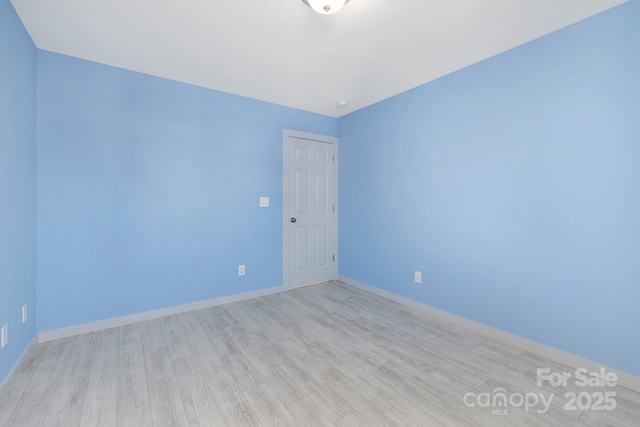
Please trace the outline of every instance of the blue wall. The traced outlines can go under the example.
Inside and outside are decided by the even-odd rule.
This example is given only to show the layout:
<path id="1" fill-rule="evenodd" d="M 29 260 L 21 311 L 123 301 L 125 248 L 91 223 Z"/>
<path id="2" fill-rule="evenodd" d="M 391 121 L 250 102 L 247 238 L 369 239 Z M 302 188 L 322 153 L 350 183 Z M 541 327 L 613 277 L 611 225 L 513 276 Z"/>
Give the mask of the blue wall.
<path id="1" fill-rule="evenodd" d="M 334 119 L 42 51 L 38 53 L 8 0 L 0 0 L 0 277 L 0 325 L 10 323 L 10 345 L 0 352 L 0 383 L 34 336 L 37 274 L 37 327 L 41 331 L 282 284 L 281 185 L 283 127 L 341 137 L 340 238 L 341 274 L 639 376 L 640 272 L 640 59 L 640 2 L 636 0 L 573 26 L 340 119 Z M 27 325 L 20 324 L 20 307 L 27 302 L 32 314 Z M 258 196 L 271 196 L 271 209 L 259 209 Z M 422 270 L 424 285 L 413 284 L 413 270 Z M 237 264 L 247 264 L 247 276 L 237 277 Z"/>
<path id="2" fill-rule="evenodd" d="M 0 351 L 0 385 L 35 335 L 36 289 L 36 245 L 35 226 L 36 204 L 36 73 L 37 55 L 35 46 L 23 26 L 9 0 L 0 0 L 0 325 L 9 324 L 9 345 Z M 21 306 L 28 305 L 32 317 L 24 326 L 21 322 Z"/>
<path id="3" fill-rule="evenodd" d="M 340 155 L 340 274 L 635 375 L 640 375 L 639 303 L 640 294 L 640 1 L 632 2 L 339 119 Z M 413 270 L 423 271 L 423 285 L 413 283 Z"/>
<path id="4" fill-rule="evenodd" d="M 47 330 L 222 296 L 282 285 L 282 129 L 287 128 L 330 135 L 338 134 L 335 119 L 51 53 L 40 50 L 38 60 L 38 331 Z M 259 208 L 259 196 L 271 197 L 271 208 Z M 237 276 L 237 265 L 246 264 L 247 276 Z"/>

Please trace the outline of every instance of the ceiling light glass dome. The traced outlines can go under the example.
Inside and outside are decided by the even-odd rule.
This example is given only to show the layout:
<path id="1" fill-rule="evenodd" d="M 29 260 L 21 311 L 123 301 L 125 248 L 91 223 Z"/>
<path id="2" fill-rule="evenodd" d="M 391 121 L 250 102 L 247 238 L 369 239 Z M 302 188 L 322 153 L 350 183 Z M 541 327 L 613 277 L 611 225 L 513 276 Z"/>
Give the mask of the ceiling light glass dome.
<path id="1" fill-rule="evenodd" d="M 306 3 L 314 10 L 319 13 L 324 15 L 333 14 L 339 11 L 349 0 L 302 0 Z"/>

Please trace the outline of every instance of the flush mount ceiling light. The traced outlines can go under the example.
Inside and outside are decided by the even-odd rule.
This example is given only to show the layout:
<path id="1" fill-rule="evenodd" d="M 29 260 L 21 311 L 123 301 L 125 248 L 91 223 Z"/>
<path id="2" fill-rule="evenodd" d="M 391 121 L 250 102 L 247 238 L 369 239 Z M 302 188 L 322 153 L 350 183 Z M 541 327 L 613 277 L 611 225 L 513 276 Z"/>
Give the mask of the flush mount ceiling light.
<path id="1" fill-rule="evenodd" d="M 325 15 L 332 14 L 337 12 L 350 0 L 303 0 L 303 2 L 310 6 L 314 10 L 319 13 Z"/>

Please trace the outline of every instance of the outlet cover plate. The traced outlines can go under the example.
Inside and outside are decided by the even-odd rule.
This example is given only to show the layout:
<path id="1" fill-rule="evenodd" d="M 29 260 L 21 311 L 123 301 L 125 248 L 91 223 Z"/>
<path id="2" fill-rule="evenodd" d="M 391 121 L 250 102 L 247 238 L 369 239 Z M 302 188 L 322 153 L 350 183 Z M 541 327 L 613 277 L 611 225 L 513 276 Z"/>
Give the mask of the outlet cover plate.
<path id="1" fill-rule="evenodd" d="M 0 345 L 3 350 L 7 345 L 8 343 L 8 324 L 6 324 L 2 327 L 0 335 Z"/>

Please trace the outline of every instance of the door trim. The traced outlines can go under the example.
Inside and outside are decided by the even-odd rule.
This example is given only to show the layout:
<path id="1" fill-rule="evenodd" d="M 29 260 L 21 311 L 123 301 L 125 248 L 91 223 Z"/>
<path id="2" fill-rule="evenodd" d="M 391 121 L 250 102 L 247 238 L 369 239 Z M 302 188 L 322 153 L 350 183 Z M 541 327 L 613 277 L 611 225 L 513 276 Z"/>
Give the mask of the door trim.
<path id="1" fill-rule="evenodd" d="M 304 132 L 288 129 L 283 129 L 283 165 L 282 169 L 283 173 L 282 190 L 283 188 L 282 207 L 283 247 L 283 285 L 285 289 L 292 289 L 289 274 L 289 261 L 290 249 L 288 244 L 291 230 L 289 226 L 289 217 L 285 208 L 290 200 L 291 195 L 287 187 L 287 166 L 288 154 L 287 145 L 290 138 L 302 139 L 333 144 L 335 156 L 333 179 L 333 205 L 335 206 L 333 226 L 333 252 L 335 255 L 335 261 L 333 261 L 333 270 L 332 279 L 336 280 L 338 276 L 339 255 L 338 252 L 338 217 L 339 208 L 338 203 L 338 179 L 339 161 L 338 138 L 329 136 Z"/>

